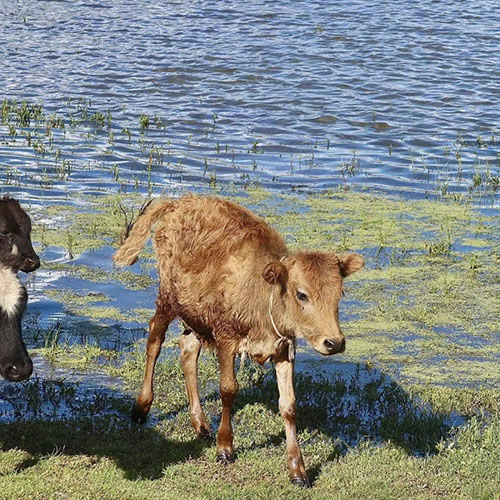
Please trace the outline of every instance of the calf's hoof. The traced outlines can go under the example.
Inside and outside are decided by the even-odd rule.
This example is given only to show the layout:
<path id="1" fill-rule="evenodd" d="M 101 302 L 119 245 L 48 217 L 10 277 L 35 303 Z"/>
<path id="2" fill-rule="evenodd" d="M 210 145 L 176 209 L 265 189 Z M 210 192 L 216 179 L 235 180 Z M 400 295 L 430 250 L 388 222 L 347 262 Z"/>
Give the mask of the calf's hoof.
<path id="1" fill-rule="evenodd" d="M 135 422 L 143 424 L 147 421 L 147 419 L 149 411 L 147 410 L 145 411 L 143 407 L 139 406 L 136 401 L 132 407 L 131 412 L 131 419 Z"/>
<path id="2" fill-rule="evenodd" d="M 205 427 L 200 427 L 200 428 L 196 430 L 198 437 L 208 441 L 211 441 L 213 438 L 212 434 L 209 428 Z"/>
<path id="3" fill-rule="evenodd" d="M 235 458 L 234 454 L 230 454 L 224 452 L 220 454 L 219 453 L 216 459 L 217 462 L 223 464 L 223 465 L 227 465 L 234 462 Z"/>
<path id="4" fill-rule="evenodd" d="M 308 478 L 306 477 L 303 478 L 299 477 L 295 477 L 291 479 L 292 484 L 304 488 L 311 488 L 311 484 Z"/>

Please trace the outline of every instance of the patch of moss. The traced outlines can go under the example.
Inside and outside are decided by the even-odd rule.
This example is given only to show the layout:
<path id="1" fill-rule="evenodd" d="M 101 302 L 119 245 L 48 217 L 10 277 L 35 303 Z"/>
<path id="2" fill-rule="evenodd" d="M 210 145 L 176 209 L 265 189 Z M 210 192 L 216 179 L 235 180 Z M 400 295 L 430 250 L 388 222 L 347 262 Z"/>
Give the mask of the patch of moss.
<path id="1" fill-rule="evenodd" d="M 130 289 L 135 290 L 140 290 L 148 288 L 157 282 L 148 275 L 142 274 L 136 274 L 127 270 L 113 270 L 112 274 L 110 272 L 100 268 L 81 265 L 75 265 L 64 263 L 44 262 L 44 268 L 47 270 L 61 271 L 70 275 L 78 277 L 89 281 L 98 282 L 103 282 L 107 283 L 111 280 L 117 282 Z"/>

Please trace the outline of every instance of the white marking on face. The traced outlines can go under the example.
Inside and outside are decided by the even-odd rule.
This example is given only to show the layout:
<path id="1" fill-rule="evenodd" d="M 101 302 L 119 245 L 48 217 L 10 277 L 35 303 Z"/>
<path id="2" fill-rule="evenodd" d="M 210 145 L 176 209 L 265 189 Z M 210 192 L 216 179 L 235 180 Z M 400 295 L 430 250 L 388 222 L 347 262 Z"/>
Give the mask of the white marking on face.
<path id="1" fill-rule="evenodd" d="M 22 296 L 22 286 L 17 277 L 17 274 L 9 268 L 0 267 L 0 308 L 8 315 L 14 314 Z"/>
<path id="2" fill-rule="evenodd" d="M 18 247 L 14 244 L 13 243 L 11 254 L 14 255 L 18 255 L 19 253 Z"/>

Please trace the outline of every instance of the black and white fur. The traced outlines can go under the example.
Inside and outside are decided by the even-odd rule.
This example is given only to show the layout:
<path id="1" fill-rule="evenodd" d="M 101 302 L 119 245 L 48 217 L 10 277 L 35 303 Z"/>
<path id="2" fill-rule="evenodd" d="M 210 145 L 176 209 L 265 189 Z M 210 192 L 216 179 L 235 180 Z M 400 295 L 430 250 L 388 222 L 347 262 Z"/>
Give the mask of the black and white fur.
<path id="1" fill-rule="evenodd" d="M 14 270 L 0 263 L 0 374 L 7 380 L 16 382 L 29 378 L 32 372 L 33 368 L 32 362 L 27 352 L 22 336 L 21 320 L 27 304 L 27 295 L 25 287 L 21 284 Z"/>
<path id="2" fill-rule="evenodd" d="M 0 200 L 0 375 L 10 381 L 18 381 L 26 379 L 31 375 L 33 367 L 22 338 L 21 320 L 27 304 L 27 295 L 25 287 L 21 284 L 16 273 L 21 270 L 27 273 L 36 270 L 40 265 L 40 260 L 33 248 L 31 241 L 31 219 L 16 200 L 4 195 Z"/>
<path id="3" fill-rule="evenodd" d="M 40 260 L 33 248 L 31 241 L 31 222 L 30 218 L 20 205 L 18 201 L 7 196 L 3 196 L 0 200 L 0 263 L 16 271 L 20 270 L 27 273 L 36 270 L 40 265 Z"/>

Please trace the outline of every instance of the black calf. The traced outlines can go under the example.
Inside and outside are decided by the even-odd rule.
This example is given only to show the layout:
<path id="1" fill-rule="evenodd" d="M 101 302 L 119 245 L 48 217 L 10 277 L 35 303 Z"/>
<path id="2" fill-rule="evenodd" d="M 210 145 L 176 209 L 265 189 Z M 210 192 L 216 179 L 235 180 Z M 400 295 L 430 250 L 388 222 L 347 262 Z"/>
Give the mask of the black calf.
<path id="1" fill-rule="evenodd" d="M 27 273 L 36 270 L 40 265 L 40 260 L 32 246 L 30 235 L 31 231 L 31 221 L 29 217 L 21 207 L 18 201 L 5 196 L 0 201 L 0 263 L 16 271 L 21 270 Z"/>
<path id="2" fill-rule="evenodd" d="M 26 379 L 31 375 L 33 367 L 21 335 L 21 321 L 27 302 L 27 295 L 26 290 L 19 281 L 16 274 L 13 270 L 3 267 L 0 263 L 0 374 L 6 379 L 10 381 L 20 381 Z"/>
<path id="3" fill-rule="evenodd" d="M 0 201 L 0 375 L 9 381 L 20 381 L 30 377 L 33 367 L 22 338 L 21 322 L 27 301 L 27 291 L 17 278 L 17 271 L 32 272 L 40 266 L 40 260 L 34 251 L 31 241 L 31 220 L 17 200 L 4 196 Z"/>

